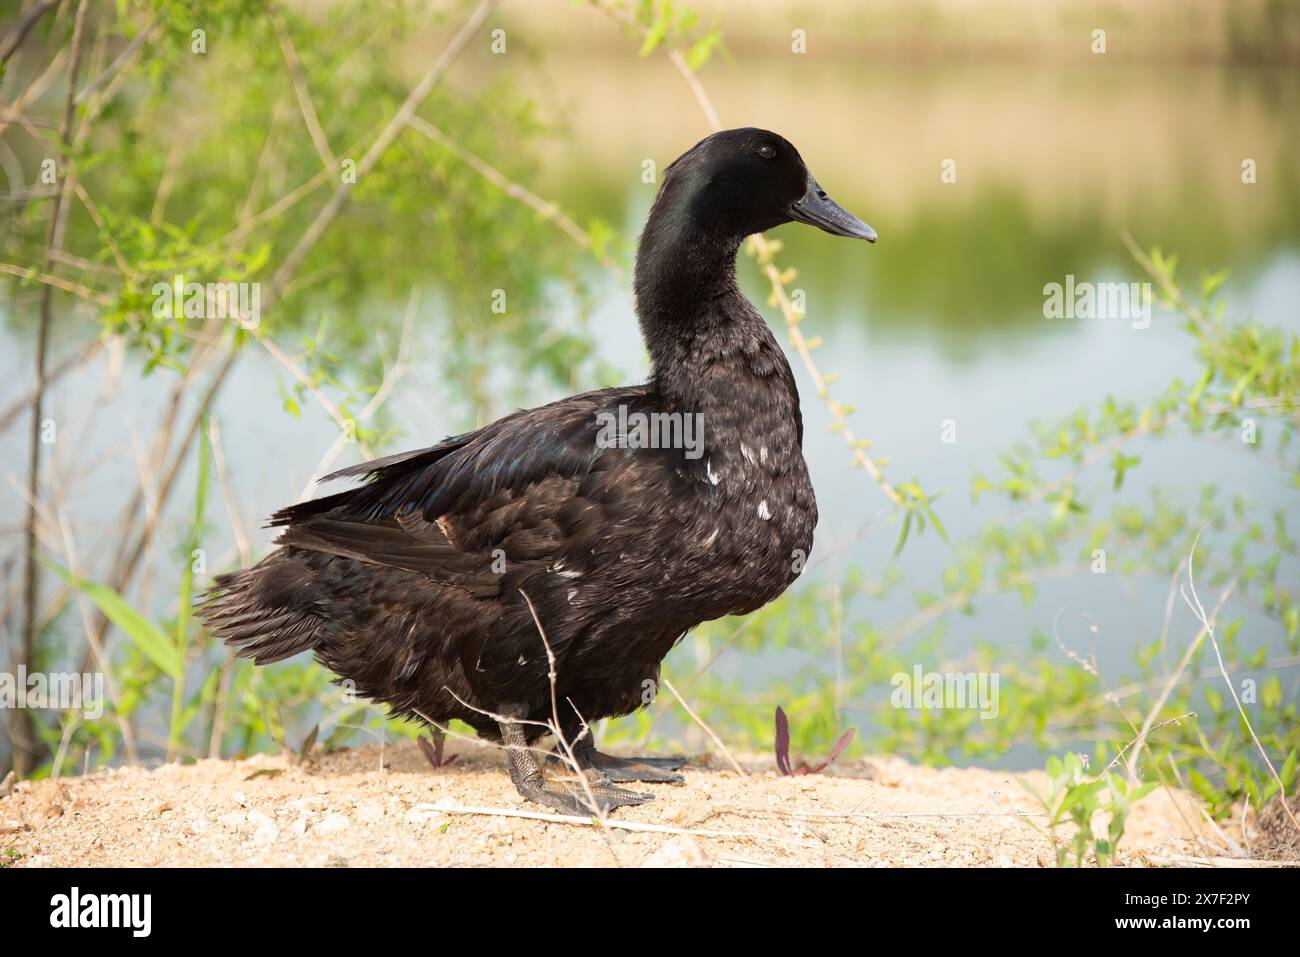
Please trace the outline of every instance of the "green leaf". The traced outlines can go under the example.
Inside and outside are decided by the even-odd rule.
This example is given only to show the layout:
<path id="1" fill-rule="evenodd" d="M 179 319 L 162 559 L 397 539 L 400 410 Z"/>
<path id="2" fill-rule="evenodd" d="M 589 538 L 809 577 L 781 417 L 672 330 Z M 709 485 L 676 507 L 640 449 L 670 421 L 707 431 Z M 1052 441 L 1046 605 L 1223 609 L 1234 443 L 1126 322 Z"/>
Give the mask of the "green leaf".
<path id="1" fill-rule="evenodd" d="M 1297 750 L 1292 750 L 1279 772 L 1279 776 L 1285 789 L 1289 792 L 1291 792 L 1296 773 L 1297 763 Z"/>
<path id="2" fill-rule="evenodd" d="M 268 242 L 259 246 L 253 253 L 248 260 L 246 266 L 246 270 L 249 275 L 254 275 L 261 271 L 270 259 L 272 249 L 271 244 Z"/>
<path id="3" fill-rule="evenodd" d="M 1225 269 L 1210 275 L 1205 276 L 1202 281 L 1202 295 L 1206 300 L 1210 299 L 1229 277 L 1229 271 Z"/>
<path id="4" fill-rule="evenodd" d="M 687 62 L 692 72 L 698 71 L 706 63 L 721 40 L 721 32 L 715 30 L 699 38 L 692 46 L 687 56 Z"/>
<path id="5" fill-rule="evenodd" d="M 146 657 L 165 674 L 175 679 L 181 674 L 181 666 L 177 650 L 161 630 L 114 590 L 106 586 L 74 575 L 67 569 L 55 562 L 46 560 L 46 564 L 69 583 L 89 597 L 106 617 L 127 636 Z"/>
<path id="6" fill-rule="evenodd" d="M 909 511 L 905 513 L 897 542 L 894 551 L 895 556 L 900 553 L 906 541 L 912 525 L 913 517 L 913 513 Z"/>
<path id="7" fill-rule="evenodd" d="M 951 546 L 952 544 L 946 529 L 939 519 L 933 508 L 926 508 L 925 513 L 929 518 L 936 532 L 944 543 Z"/>
<path id="8" fill-rule="evenodd" d="M 650 27 L 646 34 L 638 55 L 642 57 L 647 57 L 657 49 L 667 36 L 668 24 L 665 20 L 660 20 Z"/>

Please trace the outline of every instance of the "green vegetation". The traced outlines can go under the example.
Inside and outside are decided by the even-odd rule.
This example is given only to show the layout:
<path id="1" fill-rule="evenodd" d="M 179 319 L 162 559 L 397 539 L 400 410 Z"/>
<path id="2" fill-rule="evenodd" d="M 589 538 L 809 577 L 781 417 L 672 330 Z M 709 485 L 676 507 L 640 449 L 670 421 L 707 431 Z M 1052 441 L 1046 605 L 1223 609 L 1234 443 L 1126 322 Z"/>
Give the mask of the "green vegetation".
<path id="1" fill-rule="evenodd" d="M 1159 785 L 1153 781 L 1134 788 L 1123 778 L 1107 771 L 1096 777 L 1089 776 L 1078 756 L 1072 753 L 1060 758 L 1050 755 L 1047 764 L 1048 785 L 1043 793 L 1026 781 L 1022 785 L 1033 794 L 1048 816 L 1047 831 L 1055 837 L 1058 829 L 1069 823 L 1074 831 L 1067 839 L 1055 838 L 1058 866 L 1085 866 L 1089 853 L 1098 866 L 1107 866 L 1122 839 L 1128 814 L 1133 804 Z M 1104 815 L 1106 819 L 1103 838 L 1094 831 L 1094 820 Z M 1104 806 L 1100 798 L 1107 791 L 1109 799 Z"/>

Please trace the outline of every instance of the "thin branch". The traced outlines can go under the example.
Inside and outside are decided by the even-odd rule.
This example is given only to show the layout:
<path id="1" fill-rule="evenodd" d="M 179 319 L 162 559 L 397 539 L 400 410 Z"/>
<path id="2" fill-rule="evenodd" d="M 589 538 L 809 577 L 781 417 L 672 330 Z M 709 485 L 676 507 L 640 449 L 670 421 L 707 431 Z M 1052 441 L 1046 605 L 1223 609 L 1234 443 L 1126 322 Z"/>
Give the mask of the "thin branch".
<path id="1" fill-rule="evenodd" d="M 248 568 L 252 563 L 252 549 L 247 532 L 240 517 L 221 440 L 217 417 L 209 419 L 208 441 L 213 455 L 214 469 L 235 540 L 241 567 Z M 220 747 L 225 728 L 225 717 L 234 665 L 234 650 L 229 648 L 224 653 L 219 673 L 217 690 L 213 698 L 210 726 L 208 758 L 220 758 Z"/>
<path id="2" fill-rule="evenodd" d="M 1119 764 L 1129 749 L 1137 745 L 1139 750 L 1149 735 L 1163 728 L 1174 725 L 1180 725 L 1183 720 L 1197 717 L 1196 712 L 1188 712 L 1161 721 L 1149 727 L 1144 727 L 1137 737 L 1130 741 L 1119 750 L 1116 755 L 1104 770 L 1109 771 Z M 1133 760 L 1136 761 L 1136 752 Z"/>
<path id="3" fill-rule="evenodd" d="M 560 210 L 556 203 L 543 200 L 525 186 L 511 180 L 476 154 L 449 137 L 442 131 L 419 116 L 412 116 L 408 121 L 409 126 L 445 149 L 511 198 L 515 199 L 532 209 L 545 220 L 552 223 L 579 245 L 592 253 L 613 278 L 621 282 L 623 278 L 623 270 L 613 258 L 597 250 L 590 234 Z"/>
<path id="4" fill-rule="evenodd" d="M 702 728 L 720 750 L 736 772 L 743 777 L 748 777 L 748 774 L 733 757 L 720 738 L 699 716 L 690 706 L 667 678 L 661 678 L 662 683 L 671 692 L 691 718 Z"/>
<path id="5" fill-rule="evenodd" d="M 596 799 L 587 777 L 578 761 L 570 743 L 563 731 L 563 726 L 559 715 L 557 686 L 558 674 L 556 659 L 545 630 L 541 623 L 532 600 L 521 586 L 518 590 L 526 603 L 545 649 L 548 663 L 548 677 L 552 709 L 552 732 L 562 749 L 567 761 L 576 774 L 587 799 L 588 806 L 602 822 L 606 820 L 607 813 Z M 579 714 L 579 718 L 585 726 L 585 720 Z"/>
<path id="6" fill-rule="evenodd" d="M 403 329 L 396 359 L 386 373 L 379 387 L 357 416 L 358 423 L 368 421 L 387 400 L 396 384 L 408 371 L 413 324 L 419 301 L 418 288 L 413 286 L 409 295 L 407 307 L 403 322 Z M 319 479 L 330 470 L 333 463 L 348 441 L 347 432 L 339 432 L 313 471 L 307 483 L 300 493 L 297 502 L 306 501 Z"/>
<path id="7" fill-rule="evenodd" d="M 11 102 L 9 110 L 0 113 L 0 136 L 4 133 L 12 122 L 22 122 L 21 112 L 29 99 L 38 100 L 58 76 L 62 73 L 67 53 L 66 49 L 60 49 L 43 72 L 31 79 L 20 94 Z M 24 123 L 25 128 L 30 125 Z"/>
<path id="8" fill-rule="evenodd" d="M 0 68 L 5 65 L 22 44 L 33 27 L 46 13 L 56 5 L 57 0 L 40 0 L 30 7 L 18 24 L 9 31 L 0 43 Z"/>
<path id="9" fill-rule="evenodd" d="M 97 227 L 101 238 L 112 254 L 119 270 L 124 278 L 131 279 L 135 276 L 135 271 L 127 262 L 121 249 L 109 231 L 106 222 L 100 212 L 98 206 L 90 196 L 79 181 L 72 181 L 73 189 Z"/>
<path id="10" fill-rule="evenodd" d="M 404 129 L 418 107 L 441 81 L 446 72 L 467 46 L 496 4 L 496 0 L 480 0 L 465 23 L 444 50 L 432 67 L 412 90 L 404 102 L 357 164 L 356 180 L 370 172 L 378 161 Z M 274 274 L 271 291 L 274 298 L 282 291 L 296 272 L 302 261 L 340 212 L 350 197 L 353 184 L 345 181 L 339 184 L 331 198 L 321 210 Z"/>
<path id="11" fill-rule="evenodd" d="M 39 587 L 37 526 L 42 450 L 43 410 L 49 337 L 53 319 L 53 285 L 46 284 L 42 291 L 35 363 L 35 382 L 31 408 L 31 423 L 28 452 L 28 504 L 24 540 L 24 610 L 19 666 L 30 666 L 34 660 L 37 636 L 36 623 Z M 74 112 L 73 93 L 81 62 L 88 0 L 80 0 L 76 13 L 69 57 L 68 89 L 60 137 L 65 146 L 70 143 Z M 30 773 L 39 752 L 32 717 L 25 709 L 15 719 L 12 735 L 14 768 L 21 774 Z M 64 191 L 67 182 L 75 173 L 70 167 L 56 186 L 53 194 L 44 271 L 50 271 L 54 249 L 62 247 L 64 216 Z"/>
<path id="12" fill-rule="evenodd" d="M 122 712 L 115 682 L 112 675 L 111 666 L 102 646 L 95 640 L 91 645 L 97 667 L 104 676 L 105 688 L 111 700 L 114 714 L 121 733 L 127 762 L 132 765 L 138 764 L 139 759 L 134 734 L 129 720 Z M 68 569 L 74 579 L 80 578 L 82 573 L 79 564 L 71 528 L 61 507 L 57 517 L 63 540 Z M 90 635 L 91 614 L 86 604 L 87 598 L 78 591 L 77 604 L 84 626 Z"/>
<path id="13" fill-rule="evenodd" d="M 1130 779 L 1136 779 L 1136 765 L 1145 744 L 1146 737 L 1153 728 L 1156 717 L 1164 706 L 1181 677 L 1209 632 L 1209 627 L 1203 622 L 1200 629 L 1188 646 L 1175 669 L 1170 675 L 1163 688 L 1147 714 L 1135 743 L 1137 744 L 1128 763 L 1128 772 Z M 1214 622 L 1236 587 L 1238 581 L 1234 578 L 1220 594 L 1214 608 L 1209 617 L 1210 622 Z"/>
<path id="14" fill-rule="evenodd" d="M 337 406 L 319 387 L 294 360 L 290 357 L 269 337 L 256 332 L 256 341 L 305 388 L 336 424 L 343 433 L 354 427 Z M 367 458 L 373 458 L 373 453 L 367 444 L 358 440 L 358 444 Z"/>
<path id="15" fill-rule="evenodd" d="M 327 138 L 319 121 L 309 89 L 302 71 L 301 64 L 291 38 L 280 16 L 273 14 L 271 18 L 278 38 L 304 122 L 324 168 L 330 171 L 337 169 L 338 163 L 331 150 Z"/>
<path id="16" fill-rule="evenodd" d="M 516 818 L 582 826 L 594 826 L 603 825 L 613 829 L 638 832 L 720 838 L 745 838 L 759 840 L 771 840 L 769 836 L 754 832 L 709 830 L 695 830 L 657 824 L 611 819 L 602 822 L 593 818 L 505 808 L 496 808 L 454 805 L 444 802 L 413 805 L 413 810 L 452 814 L 481 815 Z"/>
<path id="17" fill-rule="evenodd" d="M 145 26 L 136 37 L 113 61 L 107 68 L 84 86 L 74 99 L 74 104 L 79 105 L 93 92 L 106 82 L 117 75 L 145 42 L 157 23 L 156 14 Z"/>
<path id="18" fill-rule="evenodd" d="M 460 806 L 445 802 L 413 805 L 412 810 L 436 813 L 477 815 L 524 819 L 589 827 L 602 826 L 609 829 L 633 832 L 689 836 L 702 838 L 751 840 L 762 843 L 774 843 L 789 848 L 806 849 L 815 845 L 797 840 L 757 832 L 683 828 L 667 825 L 612 819 L 602 821 L 598 819 L 516 809 L 467 806 Z M 858 863 L 840 855 L 833 855 L 847 863 Z"/>
<path id="19" fill-rule="evenodd" d="M 1132 256 L 1153 279 L 1160 283 L 1162 291 L 1166 298 L 1195 323 L 1203 328 L 1206 326 L 1206 320 L 1200 310 L 1186 301 L 1178 287 L 1165 272 L 1157 268 L 1153 262 L 1136 242 L 1128 230 L 1123 230 L 1119 236 Z"/>
<path id="20" fill-rule="evenodd" d="M 252 563 L 252 550 L 249 537 L 240 517 L 220 436 L 220 430 L 217 418 L 213 417 L 209 420 L 208 436 L 209 444 L 213 454 L 214 469 L 232 530 L 240 560 L 241 567 L 248 568 Z"/>
<path id="21" fill-rule="evenodd" d="M 57 365 L 47 371 L 45 381 L 46 388 L 69 372 L 93 358 L 104 346 L 107 340 L 96 338 L 64 359 Z M 0 432 L 4 431 L 31 403 L 36 393 L 36 388 L 34 387 L 24 395 L 15 401 L 0 413 Z"/>
<path id="22" fill-rule="evenodd" d="M 112 296 L 60 277 L 54 274 L 23 266 L 0 262 L 0 272 L 22 278 L 36 281 L 49 288 L 56 288 L 76 296 L 81 299 L 105 306 L 111 306 L 114 301 Z"/>
<path id="23" fill-rule="evenodd" d="M 1278 799 L 1283 810 L 1294 827 L 1300 833 L 1300 824 L 1288 803 L 1286 789 L 1270 757 L 1258 737 L 1247 715 L 1225 666 L 1215 632 L 1214 623 L 1207 615 L 1195 588 L 1194 579 L 1194 557 L 1201 533 L 1197 533 L 1188 558 L 1188 584 L 1190 599 L 1185 591 L 1182 597 L 1203 625 L 1214 649 L 1220 672 L 1236 705 L 1239 715 L 1279 790 Z"/>

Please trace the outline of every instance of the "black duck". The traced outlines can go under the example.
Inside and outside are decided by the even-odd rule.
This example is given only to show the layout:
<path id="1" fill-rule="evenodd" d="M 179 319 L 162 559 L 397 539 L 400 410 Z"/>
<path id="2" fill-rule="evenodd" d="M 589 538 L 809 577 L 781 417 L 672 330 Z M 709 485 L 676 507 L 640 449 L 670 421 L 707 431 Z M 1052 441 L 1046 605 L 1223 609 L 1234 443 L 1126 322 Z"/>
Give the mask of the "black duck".
<path id="1" fill-rule="evenodd" d="M 737 287 L 734 261 L 743 238 L 794 220 L 874 243 L 875 231 L 827 197 L 791 143 L 771 132 L 748 128 L 719 132 L 699 142 L 667 168 L 637 249 L 635 304 L 654 373 L 646 384 L 588 392 L 514 414 L 426 449 L 393 455 L 337 472 L 330 478 L 366 476 L 358 488 L 281 509 L 272 516 L 280 547 L 253 568 L 219 577 L 201 612 L 212 632 L 261 665 L 311 650 L 323 664 L 399 715 L 439 723 L 458 718 L 507 748 L 511 779 L 525 798 L 567 813 L 590 814 L 585 792 L 548 780 L 532 746 L 553 716 L 546 637 L 556 661 L 555 693 L 561 724 L 603 810 L 651 799 L 612 782 L 680 780 L 670 759 L 619 759 L 597 751 L 587 723 L 636 711 L 654 698 L 662 658 L 692 628 L 703 621 L 751 612 L 781 595 L 801 571 L 812 546 L 818 510 L 803 456 L 799 398 L 789 365 L 768 327 Z"/>

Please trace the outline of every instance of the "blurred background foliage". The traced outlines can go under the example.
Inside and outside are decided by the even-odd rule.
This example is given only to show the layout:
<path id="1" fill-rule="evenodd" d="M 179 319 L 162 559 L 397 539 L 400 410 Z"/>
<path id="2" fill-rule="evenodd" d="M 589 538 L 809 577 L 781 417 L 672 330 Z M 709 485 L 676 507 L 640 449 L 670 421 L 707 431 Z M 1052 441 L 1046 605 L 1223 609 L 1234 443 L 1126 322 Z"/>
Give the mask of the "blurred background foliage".
<path id="1" fill-rule="evenodd" d="M 860 728 L 854 747 L 925 761 L 1029 767 L 1070 749 L 1144 779 L 1194 788 L 1222 815 L 1294 783 L 1300 672 L 1295 539 L 1300 173 L 1295 164 L 1300 3 L 1128 2 L 969 3 L 623 2 L 89 2 L 80 2 L 6 3 L 0 23 L 33 25 L 6 57 L 0 85 L 0 166 L 5 170 L 3 444 L 8 477 L 3 546 L 8 670 L 107 670 L 113 698 L 103 718 L 48 711 L 9 712 L 0 757 L 26 774 L 60 774 L 117 763 L 297 750 L 313 733 L 325 748 L 418 733 L 342 690 L 309 661 L 255 669 L 216 648 L 186 611 L 211 574 L 259 558 L 271 545 L 261 520 L 333 465 L 419 445 L 578 389 L 630 382 L 646 372 L 627 292 L 633 247 L 656 184 L 642 180 L 710 130 L 695 80 L 725 125 L 766 125 L 794 140 L 826 187 L 882 233 L 870 252 L 787 226 L 774 249 L 783 296 L 799 292 L 816 363 L 841 375 L 826 393 L 796 359 L 822 516 L 817 548 L 798 588 L 757 615 L 705 625 L 668 659 L 666 676 L 735 750 L 769 749 L 775 705 L 790 713 L 796 752 L 823 752 L 847 724 Z M 1066 278 L 1152 282 L 1162 303 L 1151 327 L 1044 319 L 1043 286 Z M 891 676 L 924 669 L 998 673 L 1000 714 L 892 708 Z M 260 324 L 155 316 L 154 286 L 178 276 L 261 284 Z M 666 694 L 650 708 L 601 732 L 630 746 L 707 748 L 707 739 Z M 58 438 L 39 445 L 34 520 L 36 603 L 26 624 L 29 422 L 39 337 L 49 341 L 42 409 Z M 787 321 L 762 258 L 741 257 L 741 282 L 783 337 Z M 850 408 L 882 477 L 855 470 L 837 429 Z M 391 121 L 431 70 L 435 80 L 388 142 Z M 888 490 L 934 507 L 924 532 Z M 1190 607 L 1194 583 L 1214 637 Z M 1258 165 L 1258 182 L 1242 183 L 1245 158 Z M 1094 29 L 1106 29 L 1106 54 L 1093 53 Z M 957 183 L 938 175 L 952 157 Z"/>

